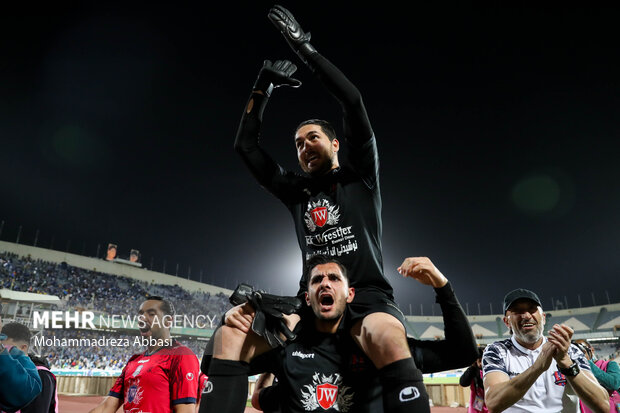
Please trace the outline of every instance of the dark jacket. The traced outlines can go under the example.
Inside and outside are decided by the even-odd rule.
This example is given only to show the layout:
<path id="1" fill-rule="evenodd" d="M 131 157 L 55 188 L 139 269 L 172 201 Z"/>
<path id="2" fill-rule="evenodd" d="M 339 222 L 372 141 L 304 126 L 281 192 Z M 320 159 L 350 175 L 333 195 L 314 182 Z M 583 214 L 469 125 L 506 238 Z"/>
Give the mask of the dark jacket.
<path id="1" fill-rule="evenodd" d="M 29 357 L 16 347 L 12 347 L 9 352 L 5 347 L 0 354 L 0 410 L 10 412 L 15 411 L 31 402 L 41 391 L 42 387 L 42 382 L 36 367 Z"/>

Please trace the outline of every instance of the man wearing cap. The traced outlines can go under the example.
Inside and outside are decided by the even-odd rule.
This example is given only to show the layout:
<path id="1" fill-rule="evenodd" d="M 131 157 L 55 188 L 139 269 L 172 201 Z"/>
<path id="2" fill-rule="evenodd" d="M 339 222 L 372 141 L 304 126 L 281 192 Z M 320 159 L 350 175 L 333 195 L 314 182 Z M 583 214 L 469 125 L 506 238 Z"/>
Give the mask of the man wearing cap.
<path id="1" fill-rule="evenodd" d="M 608 394 L 598 383 L 591 372 L 588 362 L 584 355 L 571 341 L 573 331 L 568 325 L 556 324 L 549 330 L 547 338 L 543 333 L 546 319 L 539 298 L 534 292 L 524 289 L 515 289 L 504 296 L 504 322 L 512 334 L 510 338 L 488 345 L 483 355 L 485 402 L 490 412 L 579 412 L 579 398 L 595 412 L 609 412 Z"/>

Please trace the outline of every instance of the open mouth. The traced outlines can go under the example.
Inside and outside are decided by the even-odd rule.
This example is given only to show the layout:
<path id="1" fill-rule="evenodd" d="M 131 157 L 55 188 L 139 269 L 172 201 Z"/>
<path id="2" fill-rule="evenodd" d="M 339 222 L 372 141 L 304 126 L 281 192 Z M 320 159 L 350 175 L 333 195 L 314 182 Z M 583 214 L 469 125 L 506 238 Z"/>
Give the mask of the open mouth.
<path id="1" fill-rule="evenodd" d="M 146 326 L 139 328 L 139 330 L 143 335 L 151 331 L 150 326 L 146 325 L 148 326 Z"/>
<path id="2" fill-rule="evenodd" d="M 321 311 L 327 311 L 331 310 L 331 309 L 334 304 L 334 300 L 333 296 L 329 293 L 324 293 L 319 296 L 319 303 L 321 307 Z"/>
<path id="3" fill-rule="evenodd" d="M 321 305 L 332 306 L 334 303 L 333 297 L 332 297 L 329 295 L 324 295 L 320 300 Z"/>
<path id="4" fill-rule="evenodd" d="M 310 154 L 306 157 L 306 162 L 309 166 L 312 162 L 313 163 L 319 159 L 319 155 L 314 153 Z"/>
<path id="5" fill-rule="evenodd" d="M 536 325 L 533 323 L 523 323 L 522 325 L 521 323 L 521 328 L 527 330 L 535 328 Z"/>

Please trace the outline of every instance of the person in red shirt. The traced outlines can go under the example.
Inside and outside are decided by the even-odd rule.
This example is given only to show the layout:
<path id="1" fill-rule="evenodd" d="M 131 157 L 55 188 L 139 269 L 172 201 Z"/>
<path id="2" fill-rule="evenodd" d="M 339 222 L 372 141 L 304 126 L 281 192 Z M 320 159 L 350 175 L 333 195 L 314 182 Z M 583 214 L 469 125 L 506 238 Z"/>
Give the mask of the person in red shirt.
<path id="1" fill-rule="evenodd" d="M 166 316 L 173 316 L 172 305 L 161 297 L 152 296 L 142 303 L 139 312 L 139 324 L 142 340 L 148 344 L 145 352 L 131 357 L 110 391 L 109 396 L 89 413 L 114 413 L 122 404 L 125 412 L 173 413 L 194 413 L 196 408 L 200 373 L 198 359 L 192 350 L 172 339 L 170 335 L 170 324 L 166 322 Z"/>

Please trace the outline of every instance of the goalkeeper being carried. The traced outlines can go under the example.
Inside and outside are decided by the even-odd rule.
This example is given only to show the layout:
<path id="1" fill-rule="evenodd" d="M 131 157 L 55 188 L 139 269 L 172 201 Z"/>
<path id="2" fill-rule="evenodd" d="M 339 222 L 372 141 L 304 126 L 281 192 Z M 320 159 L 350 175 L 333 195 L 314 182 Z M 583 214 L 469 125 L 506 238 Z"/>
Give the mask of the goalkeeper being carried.
<path id="1" fill-rule="evenodd" d="M 382 235 L 381 198 L 379 182 L 379 164 L 376 140 L 359 91 L 341 71 L 318 52 L 310 43 L 310 33 L 305 32 L 289 11 L 279 5 L 269 11 L 268 17 L 300 59 L 341 105 L 343 120 L 343 137 L 349 151 L 347 161 L 341 163 L 338 155 L 340 144 L 333 127 L 325 120 L 313 119 L 302 122 L 295 131 L 294 144 L 303 174 L 287 171 L 273 160 L 259 145 L 263 113 L 269 99 L 278 87 L 298 87 L 302 82 L 292 77 L 297 68 L 289 61 L 264 61 L 242 117 L 235 141 L 235 149 L 260 185 L 280 199 L 292 214 L 304 264 L 314 255 L 336 256 L 349 273 L 350 284 L 355 290 L 355 296 L 347 310 L 346 327 L 356 344 L 372 362 L 383 387 L 383 407 L 385 412 L 429 412 L 428 398 L 422 379 L 422 374 L 415 364 L 407 341 L 404 316 L 394 301 L 392 286 L 384 275 L 381 240 Z M 243 306 L 236 320 L 229 320 L 213 335 L 213 357 L 209 366 L 208 375 L 214 389 L 205 399 L 210 409 L 203 412 L 242 412 L 245 400 L 237 401 L 234 395 L 247 393 L 248 362 L 271 347 L 264 340 L 243 330 L 244 312 L 250 306 Z M 301 278 L 298 297 L 304 297 L 308 282 L 306 271 Z M 288 321 L 296 322 L 294 315 Z"/>

